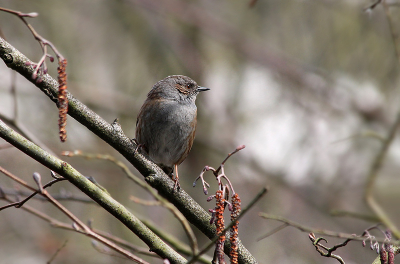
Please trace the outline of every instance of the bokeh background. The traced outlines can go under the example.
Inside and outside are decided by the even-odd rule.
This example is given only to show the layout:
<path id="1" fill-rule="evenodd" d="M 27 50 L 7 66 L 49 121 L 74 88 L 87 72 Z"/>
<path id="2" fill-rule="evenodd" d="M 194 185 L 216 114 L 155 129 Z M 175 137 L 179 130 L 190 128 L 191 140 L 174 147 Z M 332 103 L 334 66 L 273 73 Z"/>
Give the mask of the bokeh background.
<path id="1" fill-rule="evenodd" d="M 260 218 L 258 212 L 276 214 L 312 227 L 359 234 L 372 223 L 348 217 L 332 217 L 331 210 L 341 210 L 371 214 L 363 199 L 365 181 L 373 160 L 395 118 L 400 105 L 399 66 L 387 17 L 381 4 L 368 13 L 363 9 L 373 3 L 368 0 L 288 0 L 228 1 L 202 0 L 192 1 L 172 0 L 66 1 L 58 0 L 46 1 L 0 0 L 0 6 L 24 12 L 39 12 L 39 17 L 27 19 L 40 35 L 51 41 L 68 60 L 68 91 L 109 122 L 118 117 L 126 135 L 134 137 L 137 112 L 153 84 L 168 75 L 177 74 L 188 75 L 211 90 L 198 96 L 198 127 L 195 143 L 189 156 L 180 167 L 181 186 L 206 209 L 215 207 L 207 202 L 201 187 L 192 188 L 192 183 L 205 165 L 217 167 L 227 154 L 243 143 L 246 147 L 227 162 L 225 169 L 244 207 L 263 186 L 269 186 L 270 193 L 241 220 L 239 231 L 243 243 L 261 263 L 335 263 L 335 260 L 322 258 L 309 241 L 308 234 L 289 227 L 260 241 L 260 237 L 281 224 Z M 0 212 L 0 263 L 44 263 L 66 242 L 53 263 L 129 263 L 122 259 L 98 252 L 91 244 L 90 239 L 79 234 L 54 228 L 42 220 L 19 209 L 11 208 Z M 81 150 L 88 153 L 110 154 L 124 161 L 118 153 L 70 117 L 67 124 L 68 141 L 62 144 L 58 139 L 57 110 L 54 104 L 33 85 L 0 63 L 0 115 L 9 118 L 16 118 L 21 128 L 33 135 L 42 146 L 58 155 L 65 150 Z M 152 198 L 128 179 L 119 168 L 109 162 L 63 157 L 85 175 L 92 176 L 118 200 L 140 217 L 149 220 L 187 243 L 180 224 L 163 208 L 142 206 L 130 201 L 130 194 L 147 200 Z M 396 138 L 390 148 L 374 192 L 378 200 L 396 224 L 400 225 L 399 198 L 400 141 Z M 23 23 L 15 16 L 0 11 L 0 28 L 7 41 L 35 62 L 42 56 L 40 47 Z M 142 246 L 141 242 L 121 224 L 96 205 L 68 201 L 62 203 L 83 220 L 93 219 L 93 226 Z M 32 173 L 37 170 L 47 182 L 51 178 L 48 170 L 14 148 L 0 149 L 0 165 L 32 184 Z M 348 263 L 371 263 L 377 254 L 355 241 L 337 252 Z M 70 221 L 51 205 L 32 199 L 28 204 L 62 221 Z M 52 187 L 50 192 L 82 195 L 73 185 L 63 182 Z M 399 8 L 393 0 L 389 11 L 396 34 L 400 34 Z M 0 186 L 9 191 L 19 187 L 4 176 L 0 176 Z M 14 77 L 17 90 L 16 104 L 10 88 Z M 210 194 L 217 188 L 211 173 L 205 176 L 212 185 Z M 48 62 L 49 72 L 55 78 L 57 65 Z M 200 245 L 204 245 L 208 240 L 196 230 Z M 332 245 L 343 240 L 328 238 Z M 157 259 L 150 259 L 150 263 L 162 263 Z"/>

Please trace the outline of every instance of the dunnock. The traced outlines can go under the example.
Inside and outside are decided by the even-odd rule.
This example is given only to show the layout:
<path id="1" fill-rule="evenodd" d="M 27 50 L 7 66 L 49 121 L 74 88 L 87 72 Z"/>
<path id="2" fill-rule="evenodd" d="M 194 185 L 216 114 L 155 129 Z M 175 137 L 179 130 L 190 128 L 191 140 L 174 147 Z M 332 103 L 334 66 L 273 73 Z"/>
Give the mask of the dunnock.
<path id="1" fill-rule="evenodd" d="M 181 164 L 186 158 L 193 145 L 197 122 L 197 108 L 195 104 L 196 97 L 199 92 L 209 90 L 209 88 L 201 87 L 193 80 L 187 76 L 179 75 L 171 75 L 156 83 L 148 94 L 146 100 L 141 108 L 137 118 L 136 127 L 136 140 L 143 151 L 169 175 L 172 176 L 172 173 L 175 169 L 175 183 L 174 190 L 180 186 L 177 166 Z"/>

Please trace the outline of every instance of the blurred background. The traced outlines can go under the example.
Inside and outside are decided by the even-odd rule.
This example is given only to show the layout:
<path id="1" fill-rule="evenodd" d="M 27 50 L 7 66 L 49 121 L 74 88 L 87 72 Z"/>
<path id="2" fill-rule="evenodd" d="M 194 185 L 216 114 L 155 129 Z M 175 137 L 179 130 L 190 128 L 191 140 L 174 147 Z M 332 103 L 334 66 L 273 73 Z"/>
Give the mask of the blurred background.
<path id="1" fill-rule="evenodd" d="M 363 199 L 365 180 L 374 158 L 395 119 L 399 106 L 399 66 L 389 25 L 382 4 L 366 13 L 365 8 L 374 3 L 369 0 L 329 0 L 187 1 L 177 0 L 61 1 L 24 1 L 0 0 L 0 6 L 24 12 L 39 12 L 38 18 L 26 18 L 40 35 L 52 42 L 67 59 L 68 91 L 110 123 L 117 117 L 127 136 L 134 138 L 137 113 L 154 83 L 168 75 L 179 74 L 187 75 L 212 90 L 197 97 L 198 125 L 195 143 L 189 156 L 180 167 L 181 186 L 206 209 L 213 208 L 214 203 L 207 203 L 201 187 L 192 188 L 192 183 L 205 165 L 217 167 L 227 154 L 243 143 L 247 147 L 233 156 L 224 167 L 244 207 L 263 186 L 269 186 L 269 193 L 241 220 L 238 236 L 260 263 L 336 263 L 330 259 L 322 259 L 310 242 L 307 234 L 289 227 L 258 242 L 261 236 L 277 227 L 280 223 L 259 218 L 259 211 L 279 215 L 312 227 L 360 235 L 372 223 L 348 217 L 332 217 L 331 210 L 341 210 L 371 214 Z M 10 208 L 0 212 L 0 263 L 45 263 L 66 242 L 53 263 L 129 263 L 125 260 L 97 252 L 88 238 L 76 233 L 54 228 L 42 220 L 20 209 Z M 39 144 L 58 155 L 65 150 L 81 150 L 87 153 L 109 154 L 126 162 L 118 153 L 70 117 L 67 124 L 68 141 L 62 144 L 58 138 L 58 113 L 55 105 L 32 84 L 10 70 L 0 62 L 0 115 L 9 118 L 16 118 L 21 127 L 33 134 Z M 153 221 L 160 229 L 166 230 L 187 244 L 187 239 L 178 221 L 165 208 L 140 206 L 129 199 L 130 195 L 151 200 L 150 196 L 128 179 L 119 168 L 109 162 L 72 157 L 62 157 L 85 175 L 92 176 L 118 200 L 139 217 Z M 399 199 L 400 141 L 397 137 L 390 148 L 374 192 L 379 202 L 399 227 L 400 221 Z M 22 21 L 8 13 L 0 12 L 0 29 L 8 42 L 35 62 L 42 56 L 41 48 Z M 96 205 L 67 201 L 64 205 L 84 221 L 93 219 L 93 226 L 141 246 L 145 246 L 121 224 Z M 41 173 L 44 182 L 51 180 L 50 171 L 12 147 L 0 150 L 0 165 L 33 185 L 31 174 L 35 171 Z M 355 241 L 337 252 L 347 263 L 372 263 L 377 254 Z M 70 222 L 62 213 L 49 204 L 32 199 L 27 203 L 61 221 Z M 64 181 L 50 188 L 51 193 L 68 193 L 83 196 L 74 186 Z M 400 34 L 399 21 L 400 10 L 392 0 L 390 9 L 395 34 Z M 4 176 L 0 176 L 0 184 L 3 189 L 21 188 Z M 212 186 L 209 193 L 216 191 L 217 185 L 211 173 L 205 176 Z M 201 249 L 208 240 L 196 229 Z M 49 72 L 55 78 L 57 64 L 48 62 Z M 11 89 L 15 77 L 17 110 Z M 329 246 L 343 241 L 338 239 L 328 238 Z M 152 263 L 163 263 L 158 259 L 147 259 Z"/>

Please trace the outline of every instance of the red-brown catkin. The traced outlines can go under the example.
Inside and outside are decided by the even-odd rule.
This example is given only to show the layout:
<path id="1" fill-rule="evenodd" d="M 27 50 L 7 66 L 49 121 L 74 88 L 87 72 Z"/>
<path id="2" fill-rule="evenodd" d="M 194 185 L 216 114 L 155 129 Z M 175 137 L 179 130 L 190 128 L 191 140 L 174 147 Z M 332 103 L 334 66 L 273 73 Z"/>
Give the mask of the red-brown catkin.
<path id="1" fill-rule="evenodd" d="M 387 255 L 386 246 L 387 245 L 383 244 L 379 254 L 380 254 L 380 263 L 383 264 L 387 264 Z"/>
<path id="2" fill-rule="evenodd" d="M 67 138 L 66 130 L 66 126 L 68 107 L 68 101 L 66 92 L 67 86 L 67 77 L 66 70 L 67 60 L 63 59 L 59 61 L 59 67 L 57 68 L 58 72 L 58 81 L 59 85 L 58 96 L 59 121 L 59 131 L 60 141 L 65 142 Z"/>
<path id="3" fill-rule="evenodd" d="M 236 222 L 232 227 L 230 231 L 230 242 L 231 246 L 230 253 L 230 259 L 232 264 L 237 264 L 238 262 L 238 242 L 237 244 L 238 236 L 238 229 L 239 221 L 236 221 Z M 239 215 L 241 211 L 241 201 L 239 196 L 236 192 L 232 197 L 232 204 L 231 221 L 235 220 Z"/>
<path id="4" fill-rule="evenodd" d="M 388 251 L 388 264 L 394 264 L 395 250 L 393 245 L 390 245 Z"/>
<path id="5" fill-rule="evenodd" d="M 223 196 L 223 192 L 219 189 L 216 193 L 216 210 L 215 215 L 216 219 L 215 223 L 217 231 L 217 235 L 221 234 L 225 228 L 224 220 L 223 215 L 225 207 L 225 200 Z M 219 264 L 220 263 L 225 263 L 224 256 L 224 252 L 225 234 L 224 234 L 219 237 L 219 238 L 216 244 L 216 251 Z"/>

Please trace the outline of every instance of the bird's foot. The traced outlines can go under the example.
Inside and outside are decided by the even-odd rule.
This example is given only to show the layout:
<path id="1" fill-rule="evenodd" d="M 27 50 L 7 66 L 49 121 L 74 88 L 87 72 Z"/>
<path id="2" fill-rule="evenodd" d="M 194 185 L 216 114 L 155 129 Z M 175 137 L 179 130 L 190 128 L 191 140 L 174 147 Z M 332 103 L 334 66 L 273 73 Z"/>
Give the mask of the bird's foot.
<path id="1" fill-rule="evenodd" d="M 135 153 L 140 149 L 144 147 L 144 145 L 139 143 L 136 139 L 137 138 L 134 138 L 130 140 L 135 144 L 136 144 L 136 149 L 135 147 L 134 153 Z"/>
<path id="2" fill-rule="evenodd" d="M 174 192 L 180 189 L 181 188 L 180 185 L 179 180 L 179 176 L 178 178 L 177 176 L 171 179 L 175 182 L 174 187 Z"/>

